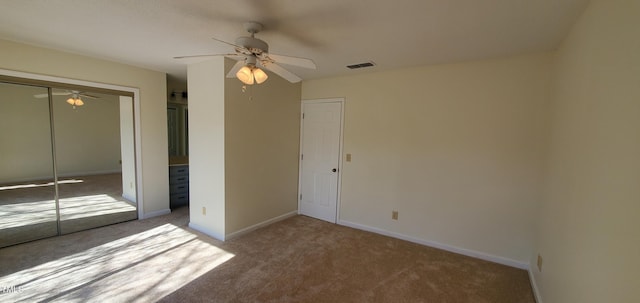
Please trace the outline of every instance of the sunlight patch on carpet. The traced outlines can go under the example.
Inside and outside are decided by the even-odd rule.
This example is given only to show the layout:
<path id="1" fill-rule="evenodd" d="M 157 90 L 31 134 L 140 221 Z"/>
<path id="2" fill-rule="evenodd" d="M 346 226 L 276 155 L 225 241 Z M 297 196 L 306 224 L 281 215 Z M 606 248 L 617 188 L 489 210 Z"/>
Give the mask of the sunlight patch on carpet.
<path id="1" fill-rule="evenodd" d="M 199 239 L 193 234 L 175 225 L 166 224 L 149 230 L 129 236 L 71 255 L 52 261 L 0 278 L 0 286 L 13 286 L 17 291 L 2 294 L 0 298 L 5 302 L 26 301 L 57 300 L 71 302 L 84 302 L 90 297 L 92 301 L 103 302 L 121 301 L 134 302 L 146 302 L 155 301 L 169 294 L 216 267 L 234 257 L 234 255 Z"/>

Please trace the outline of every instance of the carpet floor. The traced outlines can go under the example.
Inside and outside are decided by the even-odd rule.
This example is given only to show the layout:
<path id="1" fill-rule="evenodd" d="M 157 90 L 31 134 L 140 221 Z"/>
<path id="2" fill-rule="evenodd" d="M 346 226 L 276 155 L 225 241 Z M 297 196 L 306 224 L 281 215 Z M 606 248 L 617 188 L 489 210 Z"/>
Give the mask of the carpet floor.
<path id="1" fill-rule="evenodd" d="M 187 207 L 176 210 L 170 215 L 118 224 L 13 246 L 0 249 L 0 296 L 2 302 L 64 301 L 69 302 L 366 302 L 416 302 L 535 303 L 526 271 L 363 231 L 328 223 L 303 216 L 295 216 L 225 242 L 218 241 L 188 228 L 188 211 Z"/>

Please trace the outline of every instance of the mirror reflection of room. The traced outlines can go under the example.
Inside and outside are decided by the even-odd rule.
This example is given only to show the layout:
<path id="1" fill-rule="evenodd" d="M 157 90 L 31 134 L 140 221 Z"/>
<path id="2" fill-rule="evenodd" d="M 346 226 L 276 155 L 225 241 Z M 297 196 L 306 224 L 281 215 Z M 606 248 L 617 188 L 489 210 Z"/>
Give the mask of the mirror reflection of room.
<path id="1" fill-rule="evenodd" d="M 67 233 L 129 220 L 137 219 L 135 203 L 127 198 L 123 191 L 121 158 L 120 105 L 119 96 L 88 92 L 53 89 L 53 103 L 55 144 L 61 224 L 61 233 Z M 74 105 L 68 100 L 74 98 L 83 102 L 82 106 Z"/>
<path id="2" fill-rule="evenodd" d="M 38 239 L 136 219 L 137 217 L 133 131 L 133 103 L 131 97 L 74 89 L 52 88 L 5 83 L 0 83 L 0 119 L 5 130 L 0 138 L 0 217 L 0 247 Z"/>

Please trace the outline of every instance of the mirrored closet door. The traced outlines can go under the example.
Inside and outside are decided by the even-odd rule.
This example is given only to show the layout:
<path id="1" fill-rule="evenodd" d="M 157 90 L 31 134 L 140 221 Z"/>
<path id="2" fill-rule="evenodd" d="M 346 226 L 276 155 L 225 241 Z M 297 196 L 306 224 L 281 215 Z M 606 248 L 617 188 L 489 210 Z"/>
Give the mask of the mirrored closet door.
<path id="1" fill-rule="evenodd" d="M 55 196 L 54 169 L 50 122 L 50 111 L 47 88 L 5 83 L 0 83 L 0 162 L 0 247 L 57 235 L 57 212 Z M 33 96 L 43 96 L 46 98 L 37 98 Z"/>
<path id="2" fill-rule="evenodd" d="M 133 103 L 131 97 L 87 90 L 31 86 L 0 82 L 0 120 L 4 129 L 0 138 L 2 156 L 0 162 L 0 247 L 136 219 L 137 217 L 133 123 Z"/>

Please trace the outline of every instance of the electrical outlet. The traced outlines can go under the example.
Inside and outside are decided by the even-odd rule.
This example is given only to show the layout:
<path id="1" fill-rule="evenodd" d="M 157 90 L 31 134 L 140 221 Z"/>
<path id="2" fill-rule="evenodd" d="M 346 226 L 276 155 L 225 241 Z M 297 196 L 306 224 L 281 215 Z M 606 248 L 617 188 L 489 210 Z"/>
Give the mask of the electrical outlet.
<path id="1" fill-rule="evenodd" d="M 398 211 L 394 211 L 396 210 L 392 211 L 392 219 L 394 220 L 398 220 Z"/>
<path id="2" fill-rule="evenodd" d="M 206 215 L 206 207 L 202 207 L 202 215 Z"/>
<path id="3" fill-rule="evenodd" d="M 543 259 L 542 257 L 539 253 L 537 257 L 537 267 L 540 273 L 542 270 Z"/>
<path id="4" fill-rule="evenodd" d="M 346 156 L 346 162 L 351 162 L 352 155 L 349 153 L 347 153 Z"/>
<path id="5" fill-rule="evenodd" d="M 133 189 L 133 182 L 130 182 L 130 188 Z"/>

